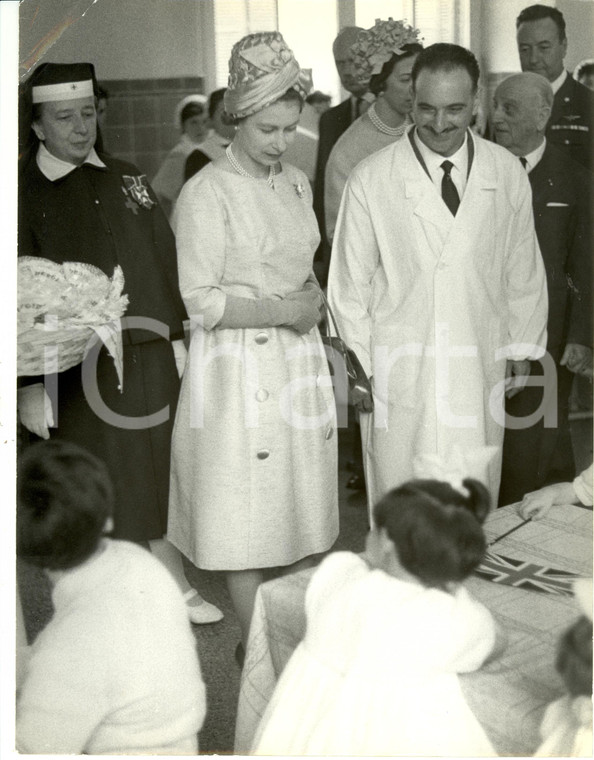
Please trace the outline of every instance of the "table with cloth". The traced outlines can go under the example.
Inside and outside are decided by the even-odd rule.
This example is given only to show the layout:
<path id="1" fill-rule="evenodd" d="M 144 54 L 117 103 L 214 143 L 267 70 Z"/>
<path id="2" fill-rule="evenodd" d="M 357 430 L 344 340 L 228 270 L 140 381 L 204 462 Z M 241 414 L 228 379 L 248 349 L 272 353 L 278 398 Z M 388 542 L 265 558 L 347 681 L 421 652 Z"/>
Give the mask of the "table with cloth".
<path id="1" fill-rule="evenodd" d="M 463 692 L 468 704 L 482 725 L 499 756 L 531 756 L 540 744 L 539 727 L 547 704 L 563 695 L 564 687 L 554 665 L 559 636 L 582 614 L 574 596 L 524 590 L 472 576 L 466 583 L 468 590 L 491 611 L 506 637 L 505 651 L 478 671 L 460 676 Z M 313 568 L 267 582 L 258 591 L 241 683 L 235 741 L 235 753 L 248 754 L 257 727 L 283 669 L 305 633 L 305 594 Z M 527 524 L 494 545 L 491 550 L 500 555 L 578 574 L 585 577 L 592 577 L 592 511 L 580 507 L 564 506 L 552 508 L 547 517 Z M 488 542 L 522 522 L 515 504 L 492 512 L 484 526 Z"/>

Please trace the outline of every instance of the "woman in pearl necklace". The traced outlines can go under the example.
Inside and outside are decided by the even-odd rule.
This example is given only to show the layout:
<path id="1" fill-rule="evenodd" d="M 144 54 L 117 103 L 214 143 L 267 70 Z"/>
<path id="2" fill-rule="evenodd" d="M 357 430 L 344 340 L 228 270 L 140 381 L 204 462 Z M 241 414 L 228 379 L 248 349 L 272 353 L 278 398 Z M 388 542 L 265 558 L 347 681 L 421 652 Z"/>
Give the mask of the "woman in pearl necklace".
<path id="1" fill-rule="evenodd" d="M 310 186 L 303 172 L 280 160 L 295 135 L 301 109 L 311 82 L 278 32 L 249 34 L 233 46 L 224 109 L 236 122 L 236 134 L 225 155 L 210 163 L 184 185 L 176 207 L 176 232 L 181 292 L 194 329 L 173 432 L 171 490 L 168 538 L 200 569 L 224 571 L 245 647 L 258 585 L 271 569 L 290 567 L 330 548 L 338 536 L 337 445 L 334 395 L 317 324 L 321 317 L 321 295 L 311 267 L 319 239 Z M 241 659 L 242 645 L 235 654 Z"/>
<path id="2" fill-rule="evenodd" d="M 418 31 L 400 21 L 389 19 L 385 21 L 378 20 L 371 29 L 360 32 L 357 40 L 351 47 L 355 75 L 360 82 L 367 84 L 369 92 L 377 98 L 368 109 L 339 139 L 332 150 L 326 167 L 325 182 L 325 219 L 328 239 L 332 240 L 343 190 L 350 173 L 359 162 L 373 153 L 401 138 L 412 124 L 409 114 L 412 107 L 412 95 L 410 89 L 410 74 L 417 55 L 423 48 L 418 41 Z"/>

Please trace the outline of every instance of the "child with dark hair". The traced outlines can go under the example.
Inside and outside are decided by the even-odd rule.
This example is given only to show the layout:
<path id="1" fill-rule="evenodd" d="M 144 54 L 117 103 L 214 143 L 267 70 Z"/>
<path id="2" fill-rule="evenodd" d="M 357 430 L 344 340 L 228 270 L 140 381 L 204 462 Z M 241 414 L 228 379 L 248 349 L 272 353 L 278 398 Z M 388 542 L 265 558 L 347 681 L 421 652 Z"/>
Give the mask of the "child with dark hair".
<path id="1" fill-rule="evenodd" d="M 53 439 L 30 446 L 19 463 L 17 514 L 17 554 L 23 559 L 45 569 L 52 586 L 54 616 L 32 645 L 17 703 L 16 745 L 20 753 L 101 754 L 197 754 L 197 734 L 202 724 L 206 708 L 204 684 L 183 596 L 174 580 L 160 562 L 147 551 L 129 542 L 111 540 L 104 535 L 112 529 L 113 492 L 105 465 L 78 445 Z"/>
<path id="2" fill-rule="evenodd" d="M 592 757 L 593 744 L 592 737 L 592 679 L 593 675 L 592 662 L 593 651 L 592 642 L 593 633 L 592 616 L 592 579 L 581 579 L 575 583 L 575 593 L 585 614 L 580 617 L 561 637 L 557 653 L 556 668 L 563 680 L 567 694 L 547 707 L 541 727 L 541 731 L 544 741 L 537 751 L 535 756 L 550 757 Z"/>
<path id="3" fill-rule="evenodd" d="M 306 593 L 307 627 L 305 637 L 286 667 L 261 722 L 253 746 L 253 753 L 299 755 L 482 756 L 495 754 L 492 745 L 464 700 L 457 674 L 479 669 L 495 646 L 495 624 L 489 612 L 469 595 L 461 584 L 478 564 L 486 548 L 482 525 L 489 509 L 489 496 L 484 486 L 474 479 L 465 479 L 461 490 L 435 480 L 413 480 L 392 491 L 374 506 L 374 522 L 363 556 L 338 551 L 325 559 L 314 575 Z"/>

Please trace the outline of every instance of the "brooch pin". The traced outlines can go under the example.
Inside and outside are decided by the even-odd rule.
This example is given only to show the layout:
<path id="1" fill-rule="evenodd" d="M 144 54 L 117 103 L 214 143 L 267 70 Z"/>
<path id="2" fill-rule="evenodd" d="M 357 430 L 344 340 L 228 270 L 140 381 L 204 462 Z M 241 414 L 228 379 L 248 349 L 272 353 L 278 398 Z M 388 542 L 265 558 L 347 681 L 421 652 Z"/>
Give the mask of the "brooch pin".
<path id="1" fill-rule="evenodd" d="M 305 193 L 305 189 L 302 183 L 297 183 L 295 184 L 294 185 L 295 191 L 298 197 L 301 199 L 304 197 Z"/>

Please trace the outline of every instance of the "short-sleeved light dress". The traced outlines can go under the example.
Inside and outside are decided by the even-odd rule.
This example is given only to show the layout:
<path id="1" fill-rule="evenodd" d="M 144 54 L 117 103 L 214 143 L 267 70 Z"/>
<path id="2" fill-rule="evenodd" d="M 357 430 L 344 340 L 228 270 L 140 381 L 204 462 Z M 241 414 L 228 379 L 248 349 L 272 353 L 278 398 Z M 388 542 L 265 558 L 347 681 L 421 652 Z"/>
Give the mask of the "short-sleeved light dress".
<path id="1" fill-rule="evenodd" d="M 313 575 L 306 593 L 307 632 L 283 672 L 255 735 L 251 754 L 318 756 L 493 756 L 497 753 L 464 698 L 457 674 L 478 669 L 494 647 L 495 629 L 491 614 L 461 587 L 451 594 L 398 579 L 378 569 L 371 569 L 361 557 L 348 552 L 336 552 L 327 557 Z"/>
<path id="2" fill-rule="evenodd" d="M 274 190 L 263 180 L 237 175 L 224 165 L 210 164 L 184 185 L 176 210 L 176 231 L 180 288 L 193 328 L 173 434 L 168 539 L 198 567 L 215 570 L 235 570 L 289 565 L 303 557 L 330 549 L 338 534 L 336 412 L 328 366 L 317 327 L 304 336 L 287 327 L 231 329 L 216 328 L 224 312 L 227 294 L 247 298 L 281 298 L 302 288 L 311 273 L 313 256 L 319 240 L 309 183 L 301 171 L 286 163 L 274 179 Z"/>

